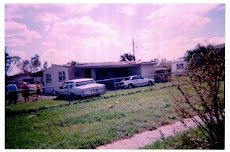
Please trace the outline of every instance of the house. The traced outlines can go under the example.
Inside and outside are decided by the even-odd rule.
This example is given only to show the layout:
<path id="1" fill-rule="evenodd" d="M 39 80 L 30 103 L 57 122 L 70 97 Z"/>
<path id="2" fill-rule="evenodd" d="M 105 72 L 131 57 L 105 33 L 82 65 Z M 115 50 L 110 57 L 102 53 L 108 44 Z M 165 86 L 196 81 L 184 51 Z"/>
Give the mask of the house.
<path id="1" fill-rule="evenodd" d="M 74 66 L 66 65 L 53 65 L 45 71 L 43 73 L 43 80 L 45 88 L 45 93 L 47 94 L 51 94 L 54 92 L 55 88 L 57 88 L 62 85 L 64 81 L 73 79 L 82 78 L 92 78 L 100 83 L 104 83 L 107 87 L 108 90 L 113 89 L 114 89 L 114 82 L 113 78 L 125 77 L 133 75 L 141 75 L 148 78 L 153 78 L 154 71 L 153 70 L 153 63 L 151 62 L 142 62 L 138 63 L 138 62 L 133 61 L 131 62 L 110 62 L 92 63 L 88 63 L 78 64 Z"/>
<path id="2" fill-rule="evenodd" d="M 180 58 L 177 60 L 172 62 L 171 67 L 171 72 L 176 75 L 183 75 L 185 73 L 187 64 L 187 61 L 184 60 L 184 58 Z"/>
<path id="3" fill-rule="evenodd" d="M 183 75 L 185 73 L 187 64 L 187 61 L 184 60 L 184 57 L 185 59 L 188 55 L 188 51 L 186 51 L 185 55 L 177 60 L 172 62 L 171 68 L 171 72 L 176 75 Z M 223 44 L 215 45 L 214 48 L 219 49 L 224 49 L 225 47 L 225 43 Z"/>
<path id="4" fill-rule="evenodd" d="M 24 83 L 22 82 L 27 82 L 29 84 L 35 84 L 38 80 L 43 86 L 43 72 L 41 71 L 39 71 L 35 73 L 21 73 L 11 76 L 7 77 L 6 80 L 7 81 L 15 81 L 17 86 L 19 87 Z"/>

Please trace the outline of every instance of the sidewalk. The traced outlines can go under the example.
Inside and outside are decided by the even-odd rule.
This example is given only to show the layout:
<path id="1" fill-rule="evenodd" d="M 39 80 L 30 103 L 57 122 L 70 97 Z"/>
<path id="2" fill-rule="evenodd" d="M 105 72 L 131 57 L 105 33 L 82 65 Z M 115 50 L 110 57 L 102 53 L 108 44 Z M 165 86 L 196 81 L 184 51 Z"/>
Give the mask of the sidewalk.
<path id="1" fill-rule="evenodd" d="M 183 132 L 189 129 L 189 127 L 194 128 L 196 127 L 196 125 L 192 120 L 192 119 L 187 118 L 189 119 L 184 119 L 184 121 L 187 126 L 186 126 L 182 123 L 179 121 L 176 122 L 172 124 L 161 127 L 156 130 L 150 131 L 146 131 L 139 134 L 137 134 L 132 137 L 128 139 L 125 139 L 119 140 L 109 144 L 97 147 L 96 149 L 138 149 L 145 146 L 149 145 L 158 140 L 162 138 L 162 132 L 165 138 L 172 136 L 178 133 Z M 193 117 L 200 122 L 201 122 L 200 118 L 197 116 Z"/>

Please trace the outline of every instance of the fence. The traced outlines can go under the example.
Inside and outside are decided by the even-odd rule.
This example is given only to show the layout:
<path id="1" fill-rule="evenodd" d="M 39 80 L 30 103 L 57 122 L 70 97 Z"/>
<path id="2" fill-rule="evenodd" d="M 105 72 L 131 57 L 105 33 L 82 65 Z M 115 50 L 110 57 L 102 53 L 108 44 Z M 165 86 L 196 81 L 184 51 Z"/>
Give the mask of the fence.
<path id="1" fill-rule="evenodd" d="M 96 83 L 100 83 L 105 85 L 106 87 L 107 93 L 104 95 L 103 96 L 107 97 L 111 96 L 115 97 L 119 95 L 130 94 L 134 92 L 138 92 L 148 89 L 146 90 L 151 90 L 153 86 L 151 84 L 145 83 L 139 85 L 139 87 L 136 87 L 134 83 L 133 85 L 134 89 L 127 89 L 127 86 L 125 86 L 121 87 L 120 82 L 123 80 L 130 78 L 130 76 L 126 77 L 112 78 L 109 79 L 97 80 Z M 13 93 L 17 94 L 18 102 L 24 102 L 23 95 L 24 92 L 29 91 L 29 96 L 30 100 L 36 100 L 37 98 L 37 96 L 36 89 L 33 87 L 28 90 L 23 90 L 19 89 L 18 91 L 6 91 L 6 103 L 7 105 L 7 100 L 9 100 L 10 95 Z M 155 83 L 156 81 L 158 83 L 171 81 L 171 77 L 172 73 L 161 73 L 161 74 L 141 75 L 134 75 L 137 76 L 141 76 L 146 79 L 148 78 L 148 80 L 155 79 Z M 55 98 L 55 90 L 61 87 L 62 86 L 52 86 L 48 87 L 43 87 L 41 88 L 43 96 L 42 97 L 43 99 L 52 98 L 52 99 Z M 69 103 L 69 105 L 72 100 L 71 99 L 71 87 L 68 86 L 66 91 L 68 92 L 66 97 L 67 97 Z M 140 87 L 143 86 L 148 86 L 147 88 L 145 87 Z M 168 84 L 169 86 L 171 85 L 169 84 Z M 49 95 L 49 96 L 46 95 L 50 94 Z"/>

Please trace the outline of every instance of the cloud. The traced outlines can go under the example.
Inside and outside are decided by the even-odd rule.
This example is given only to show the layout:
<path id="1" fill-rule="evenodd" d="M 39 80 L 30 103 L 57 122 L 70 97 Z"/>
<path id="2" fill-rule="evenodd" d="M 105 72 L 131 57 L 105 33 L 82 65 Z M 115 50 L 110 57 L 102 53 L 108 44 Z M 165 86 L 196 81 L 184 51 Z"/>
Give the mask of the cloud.
<path id="1" fill-rule="evenodd" d="M 183 36 L 179 36 L 169 40 L 161 40 L 160 42 L 156 43 L 152 42 L 144 43 L 140 46 L 143 51 L 138 51 L 138 48 L 136 52 L 138 58 L 141 59 L 145 59 L 150 60 L 156 58 L 160 59 L 161 58 L 165 58 L 169 60 L 174 60 L 178 58 L 179 57 L 183 57 L 186 51 L 194 49 L 197 44 L 207 45 L 208 44 L 216 45 L 220 44 L 225 43 L 225 38 L 223 37 L 207 37 L 191 38 Z"/>
<path id="2" fill-rule="evenodd" d="M 115 10 L 119 13 L 124 14 L 130 16 L 132 16 L 136 14 L 136 9 L 134 7 L 130 6 L 121 6 L 119 7 Z"/>
<path id="3" fill-rule="evenodd" d="M 66 5 L 60 4 L 7 4 L 6 7 L 6 20 L 13 20 L 18 19 L 31 20 L 36 22 L 47 23 L 51 23 L 55 21 L 59 21 L 62 18 L 71 17 L 77 14 L 84 14 L 88 13 L 94 9 L 95 9 L 101 5 L 95 4 L 74 4 L 76 5 L 70 4 L 64 4 Z"/>
<path id="4" fill-rule="evenodd" d="M 13 50 L 9 50 L 9 54 L 12 56 L 19 56 L 22 60 L 29 59 L 28 55 L 25 51 Z"/>
<path id="5" fill-rule="evenodd" d="M 107 46 L 112 44 L 114 45 L 118 45 L 119 41 L 119 33 L 109 25 L 107 24 L 102 23 L 93 21 L 91 18 L 87 17 L 83 17 L 81 18 L 73 18 L 66 21 L 58 22 L 54 24 L 50 33 L 51 36 L 60 40 L 71 43 L 72 42 L 76 42 L 76 45 L 81 45 L 90 47 L 91 45 L 92 47 L 99 46 Z"/>
<path id="6" fill-rule="evenodd" d="M 32 40 L 41 38 L 41 35 L 35 31 L 29 30 L 26 25 L 12 21 L 7 21 L 5 24 L 6 42 L 6 46 L 10 47 L 15 46 L 23 46 L 31 42 Z"/>
<path id="7" fill-rule="evenodd" d="M 42 45 L 49 48 L 52 48 L 56 46 L 56 43 L 54 42 L 42 42 Z"/>
<path id="8" fill-rule="evenodd" d="M 212 10 L 217 8 L 219 5 L 215 4 L 203 5 L 186 4 L 182 5 L 182 4 L 178 5 L 178 4 L 174 5 L 170 4 L 171 5 L 165 5 L 158 9 L 153 11 L 151 14 L 146 17 L 145 17 L 144 21 L 148 22 L 148 23 L 154 30 L 159 31 L 165 31 L 173 33 L 172 30 L 176 34 L 181 34 L 184 32 L 195 31 L 199 30 L 203 28 L 209 23 L 211 22 L 211 19 L 206 16 L 207 13 Z"/>

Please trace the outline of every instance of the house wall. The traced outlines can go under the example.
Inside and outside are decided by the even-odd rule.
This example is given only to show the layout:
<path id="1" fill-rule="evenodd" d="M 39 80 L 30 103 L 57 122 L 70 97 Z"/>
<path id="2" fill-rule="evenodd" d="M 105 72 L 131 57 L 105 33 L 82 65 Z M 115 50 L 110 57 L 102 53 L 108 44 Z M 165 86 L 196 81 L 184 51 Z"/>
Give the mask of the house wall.
<path id="1" fill-rule="evenodd" d="M 185 61 L 180 61 L 178 62 L 173 62 L 171 66 L 171 72 L 175 74 L 184 74 L 185 73 L 186 65 L 187 67 L 187 62 Z M 177 64 L 183 64 L 184 65 L 182 69 L 178 69 Z"/>
<path id="2" fill-rule="evenodd" d="M 154 78 L 154 72 L 153 65 L 152 64 L 149 64 L 145 65 L 141 65 L 141 75 L 146 78 Z"/>
<path id="3" fill-rule="evenodd" d="M 68 80 L 73 77 L 71 76 L 70 78 L 69 71 L 68 67 L 59 66 L 57 65 L 53 65 L 53 66 L 49 68 L 45 71 L 43 73 L 43 80 L 45 89 L 43 90 L 45 94 L 51 94 L 53 93 L 55 89 L 62 85 L 64 82 L 64 81 Z M 63 70 L 65 73 L 65 80 L 61 81 L 59 81 L 59 76 L 58 72 L 62 72 Z M 46 82 L 46 74 L 51 74 L 51 82 Z M 70 72 L 72 72 L 71 69 Z"/>
<path id="4" fill-rule="evenodd" d="M 129 74 L 130 76 L 135 75 L 141 75 L 141 66 L 138 66 L 134 67 L 130 67 L 129 70 Z"/>
<path id="5" fill-rule="evenodd" d="M 28 82 L 28 79 L 30 84 L 34 84 L 36 82 L 35 78 L 31 77 L 30 76 L 30 75 L 27 76 L 21 76 L 10 78 L 9 81 L 15 81 L 17 86 L 20 87 L 23 83 L 24 82 Z"/>

